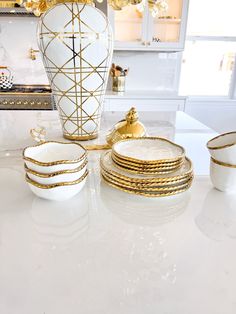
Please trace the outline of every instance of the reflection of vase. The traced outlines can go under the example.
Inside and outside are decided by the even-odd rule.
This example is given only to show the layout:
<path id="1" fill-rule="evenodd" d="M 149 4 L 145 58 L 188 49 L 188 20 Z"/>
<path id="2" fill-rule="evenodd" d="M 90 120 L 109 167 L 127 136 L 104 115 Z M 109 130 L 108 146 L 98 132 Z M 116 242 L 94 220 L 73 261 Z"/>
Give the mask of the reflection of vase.
<path id="1" fill-rule="evenodd" d="M 48 77 L 51 84 L 52 92 L 58 109 L 63 130 L 64 137 L 69 139 L 82 140 L 92 139 L 97 137 L 100 124 L 101 113 L 112 55 L 113 44 L 111 27 L 106 16 L 92 5 L 68 2 L 56 5 L 41 16 L 38 29 L 39 37 L 39 45 Z"/>

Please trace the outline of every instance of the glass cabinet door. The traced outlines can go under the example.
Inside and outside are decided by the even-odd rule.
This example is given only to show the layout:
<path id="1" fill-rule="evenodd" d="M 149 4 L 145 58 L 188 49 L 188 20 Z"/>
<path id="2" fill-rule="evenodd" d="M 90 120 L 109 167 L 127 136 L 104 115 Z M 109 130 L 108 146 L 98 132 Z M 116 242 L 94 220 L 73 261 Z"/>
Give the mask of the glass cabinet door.
<path id="1" fill-rule="evenodd" d="M 122 49 L 137 48 L 145 46 L 147 29 L 147 25 L 146 21 L 147 17 L 147 11 L 145 8 L 144 12 L 140 13 L 135 5 L 131 5 L 125 7 L 119 11 L 109 8 L 109 19 L 113 25 L 115 45 L 115 49 Z"/>
<path id="2" fill-rule="evenodd" d="M 154 18 L 150 12 L 149 15 L 149 29 L 150 27 L 149 35 L 150 33 L 149 40 L 150 46 L 158 48 L 161 50 L 182 50 L 184 46 L 186 27 L 188 4 L 188 0 L 168 0 L 168 9 L 163 15 L 162 13 L 155 17 Z"/>

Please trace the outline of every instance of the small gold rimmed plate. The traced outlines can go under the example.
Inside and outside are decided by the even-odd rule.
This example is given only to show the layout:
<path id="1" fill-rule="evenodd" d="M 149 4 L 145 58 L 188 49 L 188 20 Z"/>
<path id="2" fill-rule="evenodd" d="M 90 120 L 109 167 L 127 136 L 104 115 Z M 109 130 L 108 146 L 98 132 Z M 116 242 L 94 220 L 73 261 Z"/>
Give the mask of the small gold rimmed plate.
<path id="1" fill-rule="evenodd" d="M 164 138 L 156 137 L 141 137 L 143 138 L 128 139 L 119 141 L 113 145 L 112 150 L 117 156 L 131 162 L 143 164 L 152 164 L 170 162 L 179 161 L 185 157 L 185 152 L 184 148 Z"/>
<path id="2" fill-rule="evenodd" d="M 174 171 L 181 167 L 183 161 L 182 161 L 177 164 L 173 166 L 164 166 L 150 167 L 152 168 L 140 166 L 136 165 L 135 166 L 127 163 L 124 163 L 118 159 L 113 155 L 112 154 L 112 158 L 116 166 L 120 167 L 129 172 L 144 174 L 153 174 L 157 173 L 160 174 L 169 173 Z"/>
<path id="3" fill-rule="evenodd" d="M 145 168 L 149 168 L 166 167 L 173 167 L 179 165 L 182 161 L 183 163 L 184 158 L 182 158 L 176 161 L 164 162 L 158 161 L 155 163 L 139 163 L 128 160 L 119 156 L 113 151 L 112 152 L 112 158 L 117 160 L 124 164 L 127 164 L 128 166 L 132 166 Z"/>
<path id="4" fill-rule="evenodd" d="M 117 166 L 112 159 L 111 155 L 111 151 L 106 151 L 101 157 L 100 164 L 102 169 L 119 178 L 122 178 L 127 181 L 134 182 L 169 182 L 179 180 L 185 178 L 193 173 L 192 164 L 190 160 L 191 159 L 185 158 L 185 159 L 183 163 L 179 169 L 171 173 L 167 174 L 152 174 L 152 176 L 145 174 L 139 174 L 129 173 L 123 169 L 122 168 L 118 168 Z"/>

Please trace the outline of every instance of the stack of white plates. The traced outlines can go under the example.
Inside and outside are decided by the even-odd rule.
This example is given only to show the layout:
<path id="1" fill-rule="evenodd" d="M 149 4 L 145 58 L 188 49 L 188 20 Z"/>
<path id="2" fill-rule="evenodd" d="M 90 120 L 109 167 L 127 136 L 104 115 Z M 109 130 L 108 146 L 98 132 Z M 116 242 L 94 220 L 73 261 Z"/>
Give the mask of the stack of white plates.
<path id="1" fill-rule="evenodd" d="M 80 144 L 74 143 L 64 143 L 51 141 L 49 142 L 45 142 L 35 146 L 25 148 L 23 152 L 23 158 L 25 162 L 26 180 L 28 183 L 31 190 L 39 197 L 51 200 L 65 200 L 70 198 L 77 194 L 82 189 L 85 184 L 88 173 L 87 166 L 87 154 L 85 149 Z"/>
<path id="2" fill-rule="evenodd" d="M 151 137 L 153 138 L 146 138 L 123 140 L 113 145 L 112 150 L 105 153 L 101 158 L 101 173 L 104 180 L 110 185 L 126 192 L 144 196 L 155 197 L 168 196 L 183 192 L 190 188 L 193 178 L 192 162 L 185 156 L 185 152 L 183 148 L 165 139 Z"/>

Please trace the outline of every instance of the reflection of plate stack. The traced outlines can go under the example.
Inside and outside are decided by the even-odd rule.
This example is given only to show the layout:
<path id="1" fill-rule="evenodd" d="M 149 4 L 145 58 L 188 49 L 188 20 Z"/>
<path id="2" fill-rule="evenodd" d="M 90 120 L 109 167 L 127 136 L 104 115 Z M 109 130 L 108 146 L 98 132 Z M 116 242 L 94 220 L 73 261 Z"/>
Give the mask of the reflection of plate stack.
<path id="1" fill-rule="evenodd" d="M 54 245 L 65 246 L 69 244 L 75 240 L 85 232 L 88 228 L 89 224 L 89 220 L 87 198 L 86 192 L 87 191 L 83 190 L 80 195 L 82 197 L 76 198 L 78 197 L 72 198 L 66 206 L 64 202 L 49 202 L 45 200 L 39 198 L 35 198 L 32 204 L 31 217 L 33 221 L 36 232 L 40 242 Z"/>
<path id="2" fill-rule="evenodd" d="M 116 190 L 111 191 L 112 188 L 106 184 L 102 182 L 101 185 L 101 190 L 100 192 L 103 203 L 109 210 L 117 216 L 123 221 L 129 224 L 137 225 L 142 226 L 154 226 L 164 224 L 170 222 L 183 213 L 187 207 L 190 197 L 189 191 L 166 198 L 153 199 L 153 198 L 148 199 L 138 196 L 134 196 L 131 200 L 128 193 L 126 196 L 122 191 Z"/>
<path id="3" fill-rule="evenodd" d="M 125 140 L 119 142 L 113 145 L 112 151 L 106 152 L 101 158 L 101 173 L 104 180 L 110 185 L 126 192 L 138 195 L 153 197 L 171 196 L 185 191 L 190 188 L 193 177 L 192 163 L 189 159 L 185 157 L 185 152 L 183 148 L 165 139 L 151 137 L 153 138 L 144 138 Z"/>

